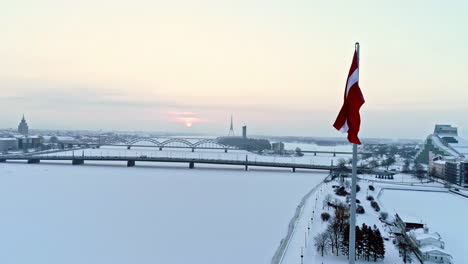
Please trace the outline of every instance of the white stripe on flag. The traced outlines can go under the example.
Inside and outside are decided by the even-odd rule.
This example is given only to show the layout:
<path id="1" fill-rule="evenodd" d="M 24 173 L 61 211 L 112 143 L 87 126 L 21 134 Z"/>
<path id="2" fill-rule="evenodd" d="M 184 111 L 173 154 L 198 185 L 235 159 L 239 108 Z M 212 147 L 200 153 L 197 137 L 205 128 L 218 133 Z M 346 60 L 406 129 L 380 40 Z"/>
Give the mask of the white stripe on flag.
<path id="1" fill-rule="evenodd" d="M 358 67 L 349 77 L 347 83 L 346 92 L 346 96 L 348 96 L 348 93 L 350 89 L 354 84 L 358 82 L 359 73 L 359 69 Z"/>
<path id="2" fill-rule="evenodd" d="M 346 120 L 342 127 L 341 127 L 339 131 L 343 133 L 347 133 L 349 129 L 347 122 L 347 120 Z"/>

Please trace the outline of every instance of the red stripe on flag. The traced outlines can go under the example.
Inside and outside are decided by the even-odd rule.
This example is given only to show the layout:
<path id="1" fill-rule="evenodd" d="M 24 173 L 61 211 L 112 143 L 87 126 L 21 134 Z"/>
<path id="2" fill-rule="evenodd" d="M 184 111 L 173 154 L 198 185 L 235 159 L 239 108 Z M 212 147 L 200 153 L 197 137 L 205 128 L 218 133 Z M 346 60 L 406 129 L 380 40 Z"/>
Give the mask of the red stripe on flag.
<path id="1" fill-rule="evenodd" d="M 359 111 L 361 107 L 365 101 L 363 96 L 357 79 L 356 80 L 357 75 L 358 65 L 358 56 L 355 50 L 352 63 L 349 71 L 348 78 L 346 84 L 344 96 L 344 102 L 342 107 L 333 126 L 338 130 L 343 130 L 348 133 L 348 139 L 350 143 L 361 144 L 361 143 L 358 137 L 358 133 L 360 128 L 360 115 Z"/>

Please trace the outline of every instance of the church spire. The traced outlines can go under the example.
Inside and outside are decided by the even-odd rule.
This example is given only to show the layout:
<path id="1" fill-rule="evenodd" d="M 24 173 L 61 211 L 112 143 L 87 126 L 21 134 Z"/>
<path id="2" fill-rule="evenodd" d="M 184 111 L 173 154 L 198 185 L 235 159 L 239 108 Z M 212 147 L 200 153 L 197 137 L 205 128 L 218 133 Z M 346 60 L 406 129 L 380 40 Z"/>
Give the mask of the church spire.
<path id="1" fill-rule="evenodd" d="M 231 118 L 230 129 L 228 135 L 229 136 L 235 136 L 233 122 L 233 116 L 231 113 Z"/>

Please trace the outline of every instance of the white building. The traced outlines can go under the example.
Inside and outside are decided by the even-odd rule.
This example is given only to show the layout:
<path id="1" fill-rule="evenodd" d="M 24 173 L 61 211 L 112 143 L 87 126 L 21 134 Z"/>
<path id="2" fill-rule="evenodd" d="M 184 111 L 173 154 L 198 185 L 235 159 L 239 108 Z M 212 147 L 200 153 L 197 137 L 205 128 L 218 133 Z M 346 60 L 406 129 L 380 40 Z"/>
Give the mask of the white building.
<path id="1" fill-rule="evenodd" d="M 413 240 L 413 241 L 418 247 L 429 246 L 435 246 L 440 248 L 443 249 L 445 248 L 445 244 L 442 240 L 440 234 L 436 233 L 429 233 L 426 231 L 422 229 L 416 229 L 408 232 L 409 238 Z"/>
<path id="2" fill-rule="evenodd" d="M 447 252 L 445 250 L 438 247 L 434 246 L 427 245 L 420 248 L 419 249 L 421 252 L 424 259 L 424 263 L 444 263 L 448 264 L 452 263 L 452 256 Z"/>
<path id="3" fill-rule="evenodd" d="M 442 240 L 440 234 L 436 233 L 429 233 L 427 229 L 418 228 L 407 232 L 408 237 L 412 243 L 418 250 L 416 250 L 417 255 L 426 263 L 445 263 L 449 264 L 452 263 L 452 258 L 451 254 L 444 250 L 445 244 Z"/>

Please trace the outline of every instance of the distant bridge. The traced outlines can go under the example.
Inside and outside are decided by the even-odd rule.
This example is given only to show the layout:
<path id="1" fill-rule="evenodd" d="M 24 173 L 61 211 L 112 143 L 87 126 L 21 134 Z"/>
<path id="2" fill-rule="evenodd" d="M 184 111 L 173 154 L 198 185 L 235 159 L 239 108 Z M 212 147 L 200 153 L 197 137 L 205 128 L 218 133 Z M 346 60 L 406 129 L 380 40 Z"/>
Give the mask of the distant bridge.
<path id="1" fill-rule="evenodd" d="M 101 146 L 118 146 L 127 147 L 127 149 L 131 149 L 131 147 L 136 147 L 159 148 L 160 151 L 164 148 L 186 148 L 191 149 L 193 153 L 197 149 L 219 149 L 228 152 L 228 150 L 237 150 L 238 148 L 221 144 L 214 139 L 198 139 L 198 141 L 192 142 L 187 139 L 179 138 L 172 138 L 161 141 L 151 138 L 144 138 L 132 139 L 128 140 L 123 138 L 116 139 L 105 141 L 98 143 L 77 143 L 73 145 L 82 146 L 93 146 L 98 148 Z M 140 144 L 145 142 L 151 144 Z"/>
<path id="2" fill-rule="evenodd" d="M 313 153 L 315 157 L 318 154 L 333 154 L 333 156 L 336 156 L 338 154 L 352 155 L 353 154 L 352 152 L 340 151 L 325 151 L 307 150 L 301 150 L 302 153 Z M 358 154 L 373 154 L 370 152 L 358 152 Z"/>
<path id="3" fill-rule="evenodd" d="M 136 161 L 141 162 L 159 162 L 182 163 L 187 163 L 192 170 L 195 166 L 195 164 L 209 164 L 232 165 L 243 166 L 247 171 L 250 166 L 259 167 L 290 168 L 294 172 L 298 169 L 323 170 L 330 171 L 338 170 L 336 166 L 320 165 L 307 164 L 287 163 L 260 161 L 255 161 L 249 160 L 247 155 L 245 160 L 206 159 L 202 158 L 163 157 L 148 157 L 144 155 L 138 156 L 89 156 L 81 155 L 77 156 L 63 155 L 52 156 L 30 155 L 25 154 L 21 155 L 8 155 L 0 156 L 0 162 L 5 162 L 9 160 L 23 160 L 30 164 L 39 163 L 43 160 L 52 161 L 70 161 L 74 165 L 84 164 L 85 161 L 122 161 L 127 162 L 127 167 L 134 167 Z M 367 170 L 363 168 L 358 169 L 363 172 Z"/>
<path id="4" fill-rule="evenodd" d="M 352 152 L 338 151 L 323 151 L 307 150 L 301 150 L 302 153 L 312 153 L 316 156 L 318 154 L 333 154 L 333 156 L 336 156 L 338 154 L 347 154 L 352 155 Z"/>

